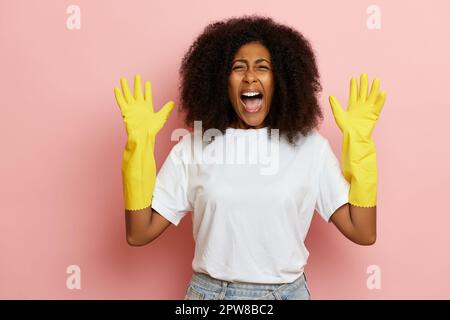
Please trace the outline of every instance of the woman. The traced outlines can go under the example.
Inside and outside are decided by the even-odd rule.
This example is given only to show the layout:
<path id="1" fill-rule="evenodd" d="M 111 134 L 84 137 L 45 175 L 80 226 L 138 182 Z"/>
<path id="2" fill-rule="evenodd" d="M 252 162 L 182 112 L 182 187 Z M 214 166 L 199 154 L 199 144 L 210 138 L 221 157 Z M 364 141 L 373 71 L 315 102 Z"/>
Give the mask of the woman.
<path id="1" fill-rule="evenodd" d="M 127 240 L 130 245 L 142 246 L 156 239 L 171 223 L 177 225 L 187 212 L 193 212 L 193 234 L 196 243 L 192 278 L 186 291 L 185 299 L 311 299 L 304 271 L 309 253 L 303 244 L 315 209 L 322 218 L 334 224 L 349 240 L 361 245 L 372 245 L 376 237 L 376 200 L 377 178 L 376 154 L 371 134 L 385 100 L 385 92 L 379 92 L 379 81 L 375 78 L 369 95 L 367 74 L 362 75 L 359 89 L 355 78 L 351 79 L 349 103 L 345 112 L 335 97 L 329 97 L 334 117 L 343 134 L 341 159 L 342 171 L 329 143 L 315 128 L 323 117 L 317 98 L 321 88 L 315 56 L 309 42 L 297 31 L 265 17 L 245 16 L 213 23 L 197 38 L 184 57 L 180 68 L 181 82 L 181 111 L 186 112 L 186 124 L 192 127 L 201 122 L 201 129 L 185 135 L 172 149 L 157 175 L 153 151 L 155 139 L 174 106 L 171 100 L 158 112 L 154 112 L 150 82 L 146 82 L 144 95 L 139 74 L 135 78 L 133 96 L 125 78 L 121 79 L 122 91 L 115 87 L 115 95 L 125 121 L 128 137 L 122 163 L 123 185 L 126 213 Z M 242 162 L 235 159 L 245 155 L 256 161 Z M 262 161 L 269 147 L 270 161 Z"/>

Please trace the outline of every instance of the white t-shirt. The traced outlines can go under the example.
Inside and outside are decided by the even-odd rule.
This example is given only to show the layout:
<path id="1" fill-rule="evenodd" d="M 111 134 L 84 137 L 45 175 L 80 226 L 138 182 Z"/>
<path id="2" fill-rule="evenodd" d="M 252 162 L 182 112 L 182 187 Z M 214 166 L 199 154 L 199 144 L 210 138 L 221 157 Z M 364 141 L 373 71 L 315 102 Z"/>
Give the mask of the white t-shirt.
<path id="1" fill-rule="evenodd" d="M 344 177 L 337 159 L 327 139 L 314 129 L 307 136 L 299 135 L 296 148 L 289 145 L 285 139 L 268 139 L 267 127 L 258 129 L 244 129 L 228 128 L 225 135 L 216 137 L 210 144 L 202 141 L 201 134 L 187 133 L 175 144 L 157 174 L 152 202 L 152 208 L 176 226 L 188 212 L 192 212 L 195 251 L 192 267 L 194 271 L 208 274 L 214 278 L 234 282 L 269 283 L 273 284 L 292 282 L 302 275 L 309 253 L 304 244 L 315 208 L 327 223 L 335 210 L 347 202 L 350 185 Z"/>

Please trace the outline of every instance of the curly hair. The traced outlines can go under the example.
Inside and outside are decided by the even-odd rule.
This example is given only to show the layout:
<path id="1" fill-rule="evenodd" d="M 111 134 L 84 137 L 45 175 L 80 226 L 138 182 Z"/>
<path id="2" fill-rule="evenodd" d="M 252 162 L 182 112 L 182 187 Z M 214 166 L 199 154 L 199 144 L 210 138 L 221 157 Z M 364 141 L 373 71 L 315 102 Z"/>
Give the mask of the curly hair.
<path id="1" fill-rule="evenodd" d="M 318 93 L 322 90 L 315 56 L 309 41 L 298 31 L 288 26 L 277 23 L 267 16 L 247 15 L 239 18 L 233 17 L 226 20 L 210 23 L 195 40 L 183 57 L 179 71 L 180 79 L 180 112 L 186 112 L 185 124 L 192 128 L 195 121 L 201 121 L 203 132 L 210 128 L 216 128 L 223 133 L 237 115 L 231 103 L 227 92 L 228 78 L 230 74 L 234 56 L 242 45 L 252 42 L 257 42 L 263 45 L 269 50 L 272 60 L 274 80 L 274 93 L 269 112 L 264 121 L 269 130 L 273 128 L 279 129 L 280 137 L 285 137 L 290 144 L 294 144 L 299 133 L 306 135 L 319 124 L 319 119 L 323 121 L 323 115 L 318 102 Z"/>

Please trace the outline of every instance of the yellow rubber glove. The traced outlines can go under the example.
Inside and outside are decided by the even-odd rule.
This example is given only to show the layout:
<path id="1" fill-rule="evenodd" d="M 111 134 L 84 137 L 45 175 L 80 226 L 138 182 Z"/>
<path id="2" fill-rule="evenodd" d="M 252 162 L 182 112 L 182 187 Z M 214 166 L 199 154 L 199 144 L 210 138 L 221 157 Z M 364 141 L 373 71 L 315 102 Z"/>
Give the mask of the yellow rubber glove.
<path id="1" fill-rule="evenodd" d="M 341 105 L 334 96 L 330 96 L 329 100 L 335 120 L 343 135 L 341 158 L 342 169 L 344 177 L 350 182 L 349 203 L 356 206 L 365 207 L 372 207 L 376 206 L 377 187 L 377 163 L 375 146 L 371 136 L 373 129 L 385 102 L 386 94 L 384 91 L 379 92 L 379 79 L 375 78 L 372 84 L 370 95 L 368 95 L 368 77 L 366 73 L 363 73 L 360 78 L 360 87 L 358 92 L 357 81 L 353 76 L 350 83 L 350 93 L 347 111 L 344 111 Z"/>
<path id="2" fill-rule="evenodd" d="M 157 134 L 163 126 L 174 106 L 174 101 L 167 102 L 159 112 L 154 112 L 151 85 L 149 81 L 145 82 L 145 95 L 143 95 L 140 75 L 135 75 L 134 86 L 134 97 L 129 88 L 126 78 L 120 78 L 123 95 L 119 88 L 114 88 L 115 96 L 125 123 L 127 134 L 127 141 L 123 155 L 122 166 L 122 171 L 123 187 L 125 206 L 126 210 L 138 210 L 150 207 L 153 193 L 156 176 L 156 165 L 154 157 L 154 151 L 155 139 Z"/>

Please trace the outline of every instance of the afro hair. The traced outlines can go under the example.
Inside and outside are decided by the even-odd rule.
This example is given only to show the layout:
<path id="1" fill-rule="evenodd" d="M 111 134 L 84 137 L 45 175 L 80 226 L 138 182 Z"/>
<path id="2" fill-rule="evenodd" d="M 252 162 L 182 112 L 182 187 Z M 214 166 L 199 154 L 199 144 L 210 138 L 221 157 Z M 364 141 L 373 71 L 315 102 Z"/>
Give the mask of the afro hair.
<path id="1" fill-rule="evenodd" d="M 298 31 L 288 26 L 277 23 L 269 17 L 253 15 L 240 17 L 233 17 L 226 20 L 213 22 L 206 27 L 189 48 L 183 57 L 179 71 L 180 79 L 180 111 L 186 113 L 185 122 L 187 126 L 193 127 L 195 121 L 201 121 L 203 131 L 212 128 L 225 132 L 237 115 L 228 96 L 227 86 L 234 56 L 241 46 L 251 42 L 258 42 L 265 46 L 270 52 L 273 67 L 274 83 L 274 92 L 269 112 L 263 122 L 268 129 L 279 129 L 280 137 L 285 137 L 290 144 L 294 144 L 299 133 L 306 135 L 319 124 L 319 119 L 323 121 L 323 115 L 318 102 L 318 94 L 322 90 L 315 56 L 309 41 Z"/>

